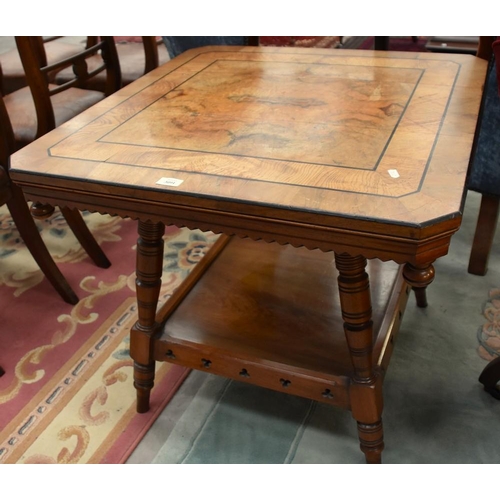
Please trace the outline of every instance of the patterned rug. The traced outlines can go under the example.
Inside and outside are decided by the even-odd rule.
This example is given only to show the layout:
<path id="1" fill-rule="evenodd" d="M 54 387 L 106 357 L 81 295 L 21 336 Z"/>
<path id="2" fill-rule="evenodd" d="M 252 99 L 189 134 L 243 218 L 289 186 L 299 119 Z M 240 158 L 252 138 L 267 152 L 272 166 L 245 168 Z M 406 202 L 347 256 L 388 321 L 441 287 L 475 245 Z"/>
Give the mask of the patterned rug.
<path id="1" fill-rule="evenodd" d="M 489 299 L 485 304 L 483 308 L 483 313 L 486 321 L 478 330 L 477 336 L 479 344 L 478 352 L 481 357 L 487 361 L 490 361 L 499 356 L 500 356 L 500 289 L 494 288 L 489 291 Z"/>
<path id="2" fill-rule="evenodd" d="M 137 237 L 136 222 L 97 214 L 83 214 L 86 222 L 112 263 L 109 269 L 98 269 L 88 258 L 58 211 L 49 219 L 37 223 L 51 254 L 81 301 L 74 306 L 65 303 L 46 280 L 22 242 L 5 206 L 0 209 L 0 356 L 0 364 L 6 372 L 0 379 L 0 463 L 123 463 L 146 432 L 188 374 L 188 370 L 163 363 L 158 364 L 155 387 L 150 413 L 140 414 L 135 413 L 135 391 L 132 385 L 132 362 L 129 356 L 129 330 L 135 319 L 135 245 Z M 216 238 L 213 234 L 168 227 L 166 232 L 163 282 L 161 301 L 165 301 L 193 268 Z"/>

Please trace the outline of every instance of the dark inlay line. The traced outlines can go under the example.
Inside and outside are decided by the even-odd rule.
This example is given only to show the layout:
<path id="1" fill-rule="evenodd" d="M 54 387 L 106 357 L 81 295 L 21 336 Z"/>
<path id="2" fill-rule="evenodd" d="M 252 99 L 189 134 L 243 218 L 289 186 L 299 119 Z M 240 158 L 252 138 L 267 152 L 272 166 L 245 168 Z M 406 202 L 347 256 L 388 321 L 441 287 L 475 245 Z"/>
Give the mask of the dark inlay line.
<path id="1" fill-rule="evenodd" d="M 440 134 L 442 128 L 449 109 L 449 107 L 456 85 L 461 70 L 461 66 L 460 66 L 455 76 L 451 91 L 448 97 L 444 112 L 441 118 L 437 133 L 435 136 L 431 150 L 425 167 L 423 171 L 417 191 L 420 192 L 424 181 L 427 175 L 428 171 Z M 412 193 L 407 193 L 409 194 L 401 196 L 402 197 Z"/>
<path id="2" fill-rule="evenodd" d="M 391 67 L 386 69 L 395 70 L 408 70 L 421 72 L 408 99 L 380 154 L 373 167 L 352 167 L 347 165 L 335 164 L 322 164 L 315 162 L 311 162 L 279 158 L 272 158 L 261 156 L 252 156 L 243 154 L 196 150 L 163 146 L 146 146 L 141 144 L 106 141 L 105 138 L 114 132 L 123 125 L 162 99 L 170 93 L 179 89 L 190 80 L 194 78 L 209 68 L 214 64 L 220 62 L 246 63 L 251 62 L 269 62 L 267 61 L 246 61 L 227 59 L 220 60 L 216 59 L 204 68 L 192 75 L 187 79 L 143 108 L 135 114 L 115 127 L 95 141 L 100 143 L 120 145 L 124 144 L 133 146 L 150 147 L 165 150 L 169 150 L 201 153 L 268 160 L 283 161 L 293 163 L 297 163 L 326 166 L 341 168 L 347 168 L 357 170 L 376 171 L 389 145 L 402 118 L 406 112 L 410 102 L 414 95 L 419 83 L 423 76 L 426 70 L 417 68 Z M 282 64 L 301 64 L 310 66 L 314 65 L 331 66 L 343 66 L 352 67 L 352 65 L 346 64 L 305 63 L 301 62 L 277 61 Z M 374 67 L 373 66 L 355 66 L 358 67 Z"/>
<path id="3" fill-rule="evenodd" d="M 452 91 L 448 97 L 446 108 L 441 120 L 438 132 L 434 140 L 433 146 L 417 190 L 402 195 L 394 196 L 369 193 L 331 188 L 321 187 L 305 186 L 312 189 L 359 194 L 384 198 L 393 198 L 395 199 L 410 195 L 420 191 L 427 173 L 437 141 L 439 137 L 439 131 L 441 130 L 461 68 L 461 64 L 451 61 L 445 60 L 458 65 L 458 70 L 455 76 Z M 161 76 L 160 78 L 102 114 L 76 131 L 62 139 L 47 149 L 48 157 L 63 158 L 100 163 L 104 163 L 100 160 L 93 160 L 56 155 L 52 155 L 51 148 L 56 146 L 68 138 L 78 133 L 92 123 L 112 110 L 122 105 L 128 100 L 134 97 L 169 74 L 175 71 L 203 54 L 204 53 L 200 53 L 179 66 Z M 302 162 L 291 160 L 277 160 L 272 158 L 260 157 L 252 157 L 244 155 L 237 155 L 225 153 L 217 153 L 205 152 L 209 154 L 220 154 L 230 156 L 240 156 L 250 158 L 308 164 L 323 166 L 330 166 L 355 170 L 371 171 L 377 169 L 382 157 L 388 146 L 389 140 L 380 157 L 374 169 L 368 169 L 339 165 L 325 165 L 316 163 Z M 173 91 L 220 60 L 214 60 L 205 67 L 196 72 L 177 86 L 117 126 L 118 127 L 125 123 L 169 93 Z M 392 69 L 409 70 L 415 70 L 421 72 L 403 112 L 399 118 L 398 123 L 400 122 L 408 106 L 414 95 L 420 81 L 425 73 L 426 69 L 392 67 Z M 257 179 L 245 179 L 246 181 L 259 182 L 289 186 L 305 187 L 304 185 Z M 235 176 L 228 176 L 199 172 L 193 174 L 219 177 L 241 179 Z M 165 172 L 162 168 L 151 166 L 141 166 L 141 168 L 148 168 Z M 127 165 L 131 167 L 138 166 L 125 163 L 113 162 L 119 165 Z M 123 184 L 111 182 L 107 184 L 127 187 Z M 409 59 L 423 61 L 440 59 Z M 176 172 L 185 172 L 172 168 L 167 169 Z M 152 147 L 148 146 L 130 144 L 131 146 Z M 48 177 L 59 177 L 49 174 L 44 174 Z M 160 149 L 171 149 L 175 150 L 175 148 L 166 148 L 156 147 Z M 109 144 L 123 144 L 121 143 L 105 142 Z M 189 150 L 178 149 L 181 151 L 191 152 Z M 142 189 L 155 190 L 147 187 Z M 407 60 L 407 58 L 395 58 L 398 59 Z M 304 64 L 318 64 L 316 63 L 301 63 Z M 288 62 L 281 61 L 284 65 Z M 112 132 L 107 132 L 104 137 Z M 371 64 L 365 67 L 373 67 Z M 233 51 L 222 51 L 225 52 L 235 52 Z M 95 142 L 101 142 L 101 138 L 99 140 Z M 236 60 L 235 62 L 244 62 Z M 391 138 L 393 137 L 394 129 Z"/>
<path id="4" fill-rule="evenodd" d="M 213 52 L 214 51 L 208 51 L 199 53 L 180 65 L 166 73 L 140 90 L 125 99 L 121 102 L 105 111 L 101 114 L 89 122 L 65 137 L 48 148 L 48 156 L 51 156 L 50 152 L 50 148 L 56 146 L 70 137 L 76 134 L 106 114 L 122 105 L 129 100 L 135 97 L 146 89 L 154 85 L 168 75 L 183 67 L 202 55 Z M 169 93 L 213 64 L 220 60 L 214 60 L 214 61 L 192 75 L 186 80 L 174 88 L 139 111 L 131 117 L 118 125 L 112 131 L 107 133 L 98 140 L 99 141 L 112 132 L 118 127 L 134 117 L 148 107 L 152 105 Z M 393 67 L 393 69 L 420 70 L 417 68 L 403 68 Z M 457 65 L 461 67 L 461 64 L 454 62 L 456 61 L 447 60 L 444 62 L 449 62 Z M 327 66 L 333 64 L 319 63 L 301 63 L 304 64 L 321 64 Z M 224 50 L 220 52 L 237 53 L 233 50 Z M 361 56 L 354 56 L 356 57 L 373 58 L 373 56 L 363 55 Z M 346 66 L 350 66 L 347 64 L 337 63 L 333 65 Z M 409 60 L 406 58 L 401 58 L 395 57 L 394 59 Z M 251 62 L 269 62 L 267 61 L 259 60 Z M 422 61 L 428 60 L 439 61 L 438 59 L 426 59 Z M 367 65 L 365 66 L 358 66 L 361 67 L 373 67 L 373 65 Z M 240 60 L 234 60 L 234 62 L 243 62 Z M 413 59 L 409 59 L 415 61 L 420 59 L 417 58 Z M 287 62 L 279 61 L 284 64 Z M 271 53 L 278 53 L 278 51 L 274 52 Z M 299 52 L 295 54 L 301 54 Z M 233 61 L 229 59 L 228 61 Z"/>

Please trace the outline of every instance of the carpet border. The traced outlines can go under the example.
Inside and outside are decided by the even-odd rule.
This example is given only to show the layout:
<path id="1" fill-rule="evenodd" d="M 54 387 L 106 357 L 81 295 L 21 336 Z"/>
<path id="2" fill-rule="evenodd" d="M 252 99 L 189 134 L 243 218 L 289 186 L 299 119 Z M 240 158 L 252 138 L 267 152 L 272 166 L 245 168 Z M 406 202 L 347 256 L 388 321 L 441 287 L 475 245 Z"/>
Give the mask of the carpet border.
<path id="1" fill-rule="evenodd" d="M 151 406 L 155 406 L 155 399 L 159 397 L 162 398 L 153 410 L 145 414 L 136 413 L 132 418 L 127 425 L 128 429 L 133 428 L 135 423 L 146 415 L 149 417 L 148 425 L 141 425 L 141 430 L 136 436 L 126 449 L 116 450 L 120 447 L 121 441 L 126 439 L 123 434 L 109 448 L 100 461 L 95 463 L 104 464 L 125 464 L 128 459 L 162 412 L 171 400 L 185 380 L 191 371 L 191 369 L 175 365 L 169 365 L 163 362 L 163 366 L 169 367 L 168 373 L 164 376 L 159 385 L 155 386 L 152 391 L 151 396 Z M 114 458 L 118 453 L 122 455 L 121 459 Z M 131 408 L 135 413 L 135 405 Z"/>

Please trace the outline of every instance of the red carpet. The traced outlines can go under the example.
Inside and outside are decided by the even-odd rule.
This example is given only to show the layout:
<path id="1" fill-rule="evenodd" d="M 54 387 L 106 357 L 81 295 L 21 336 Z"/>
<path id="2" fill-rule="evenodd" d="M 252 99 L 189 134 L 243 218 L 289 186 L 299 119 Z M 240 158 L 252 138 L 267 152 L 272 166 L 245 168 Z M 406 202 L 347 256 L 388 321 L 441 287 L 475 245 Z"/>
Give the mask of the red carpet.
<path id="1" fill-rule="evenodd" d="M 47 282 L 21 240 L 5 206 L 0 209 L 0 314 L 2 321 L 0 336 L 0 364 L 6 372 L 0 379 L 0 463 L 123 463 L 187 375 L 188 370 L 163 363 L 158 365 L 151 412 L 139 415 L 135 411 L 135 391 L 132 385 L 132 362 L 129 355 L 129 330 L 135 319 L 135 261 L 136 225 L 134 221 L 87 213 L 84 218 L 112 263 L 109 269 L 98 269 L 87 257 L 58 212 L 46 221 L 38 223 L 48 247 L 66 278 L 81 300 L 75 307 L 65 303 Z M 214 238 L 210 235 L 167 227 L 162 301 L 166 300 L 201 257 Z"/>

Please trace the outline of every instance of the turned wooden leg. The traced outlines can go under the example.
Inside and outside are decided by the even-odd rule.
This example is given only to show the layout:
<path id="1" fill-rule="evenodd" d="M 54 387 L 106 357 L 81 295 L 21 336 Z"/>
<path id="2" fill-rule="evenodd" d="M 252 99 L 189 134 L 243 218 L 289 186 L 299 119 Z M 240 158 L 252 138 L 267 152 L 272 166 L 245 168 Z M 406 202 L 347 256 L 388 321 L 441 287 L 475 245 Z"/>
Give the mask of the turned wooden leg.
<path id="1" fill-rule="evenodd" d="M 357 423 L 360 446 L 365 455 L 367 463 L 380 463 L 384 446 L 381 416 L 383 407 L 382 390 L 382 380 L 378 373 L 374 372 L 372 357 L 373 342 L 372 313 L 369 283 L 369 278 L 365 270 L 366 266 L 366 259 L 361 256 L 353 257 L 347 254 L 335 254 L 336 266 L 339 272 L 338 283 L 345 333 L 354 369 L 354 374 L 350 388 L 351 411 Z"/>
<path id="2" fill-rule="evenodd" d="M 134 386 L 137 392 L 137 412 L 143 413 L 148 411 L 150 394 L 154 384 L 155 364 L 152 351 L 153 345 L 153 339 L 159 325 L 156 322 L 156 314 L 161 284 L 164 248 L 163 237 L 165 228 L 163 223 L 154 223 L 150 221 L 145 222 L 139 221 L 138 228 L 139 235 L 137 249 L 136 276 L 136 287 L 138 310 L 138 320 L 131 331 L 131 346 L 130 350 L 131 356 L 134 361 Z"/>
<path id="3" fill-rule="evenodd" d="M 481 200 L 481 204 L 473 242 L 469 261 L 468 270 L 469 274 L 484 276 L 487 271 L 488 261 L 494 238 L 499 215 L 500 201 L 500 197 L 491 195 L 483 194 Z"/>
<path id="4" fill-rule="evenodd" d="M 360 441 L 360 446 L 365 455 L 367 464 L 377 464 L 381 463 L 381 455 L 384 448 L 382 420 L 379 421 L 372 424 L 366 424 L 359 422 L 357 422 L 358 433 Z"/>
<path id="5" fill-rule="evenodd" d="M 481 374 L 478 381 L 484 385 L 484 390 L 490 394 L 496 399 L 500 400 L 500 390 L 498 384 L 500 381 L 500 357 L 497 357 L 488 364 L 484 369 Z"/>
<path id="6" fill-rule="evenodd" d="M 412 265 L 414 264 L 406 263 L 403 269 L 403 275 L 406 281 L 414 290 L 416 298 L 417 306 L 423 308 L 427 307 L 428 304 L 426 294 L 426 288 L 433 281 L 435 274 L 434 268 L 432 264 Z"/>

